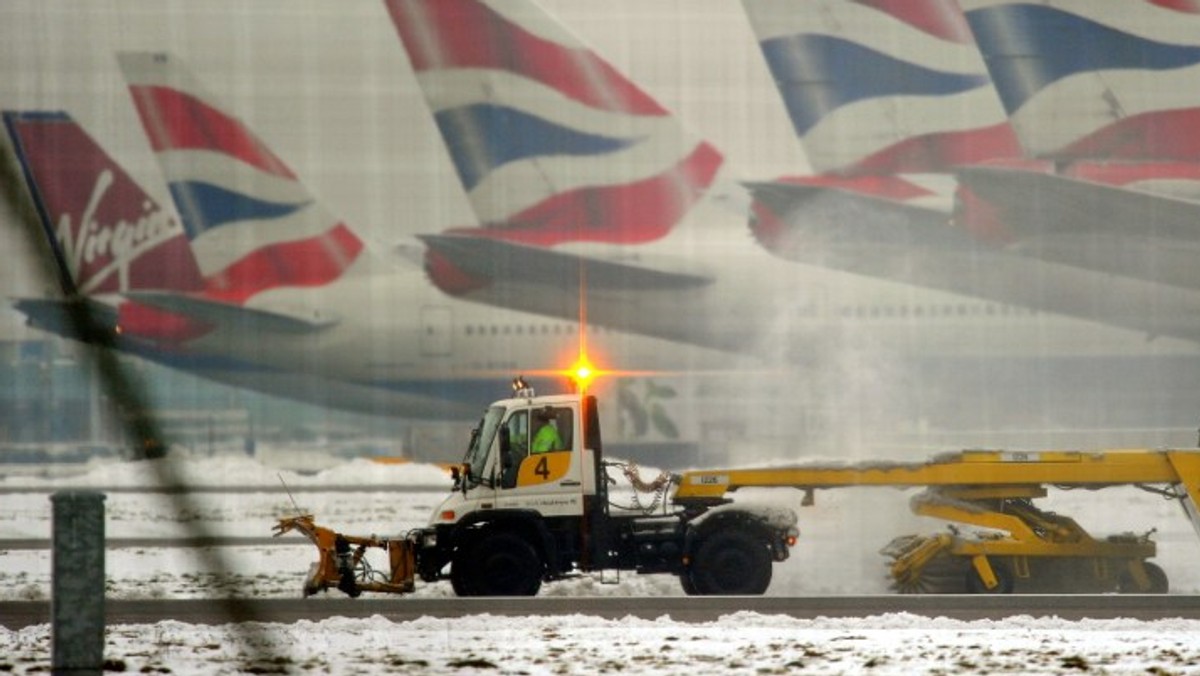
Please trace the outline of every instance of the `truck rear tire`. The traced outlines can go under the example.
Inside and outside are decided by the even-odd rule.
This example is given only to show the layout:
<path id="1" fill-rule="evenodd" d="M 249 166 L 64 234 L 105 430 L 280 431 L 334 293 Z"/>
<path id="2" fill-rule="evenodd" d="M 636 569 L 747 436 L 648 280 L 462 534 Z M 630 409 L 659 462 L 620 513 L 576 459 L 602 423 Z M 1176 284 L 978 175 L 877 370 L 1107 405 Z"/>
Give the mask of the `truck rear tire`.
<path id="1" fill-rule="evenodd" d="M 511 533 L 500 532 L 484 536 L 471 550 L 470 562 L 456 585 L 454 568 L 451 572 L 451 580 L 456 592 L 466 591 L 468 596 L 534 596 L 539 591 L 543 575 L 543 564 L 536 551 L 527 541 Z"/>
<path id="2" fill-rule="evenodd" d="M 766 542 L 750 533 L 726 529 L 714 532 L 703 539 L 697 549 L 689 571 L 682 574 L 690 577 L 683 583 L 686 592 L 689 586 L 699 595 L 762 595 L 769 586 L 772 575 L 772 558 Z"/>

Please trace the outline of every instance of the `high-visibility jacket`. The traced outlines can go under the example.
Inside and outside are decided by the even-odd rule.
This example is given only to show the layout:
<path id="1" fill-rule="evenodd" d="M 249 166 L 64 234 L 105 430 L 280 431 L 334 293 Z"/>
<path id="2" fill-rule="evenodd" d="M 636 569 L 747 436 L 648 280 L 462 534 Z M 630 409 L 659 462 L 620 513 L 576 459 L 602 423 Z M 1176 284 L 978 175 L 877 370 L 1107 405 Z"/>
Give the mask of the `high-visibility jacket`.
<path id="1" fill-rule="evenodd" d="M 551 424 L 547 423 L 540 428 L 535 435 L 531 447 L 531 454 L 543 453 L 563 449 L 564 444 L 555 426 Z"/>

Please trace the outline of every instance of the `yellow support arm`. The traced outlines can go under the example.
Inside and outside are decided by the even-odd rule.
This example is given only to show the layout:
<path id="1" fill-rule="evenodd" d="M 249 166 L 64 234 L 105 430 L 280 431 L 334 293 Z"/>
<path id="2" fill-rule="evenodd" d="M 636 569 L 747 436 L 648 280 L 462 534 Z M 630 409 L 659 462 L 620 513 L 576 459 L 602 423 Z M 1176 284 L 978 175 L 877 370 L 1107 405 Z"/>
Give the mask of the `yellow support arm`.
<path id="1" fill-rule="evenodd" d="M 975 486 L 1013 486 L 1054 485 L 1097 488 L 1116 485 L 1149 484 L 1170 484 L 1184 501 L 1200 534 L 1200 523 L 1195 518 L 1200 511 L 1200 453 L 1193 450 L 1143 450 L 1010 452 L 1006 451 L 965 451 L 943 455 L 922 463 L 867 462 L 847 465 L 827 464 L 753 469 L 697 470 L 683 473 L 674 498 L 677 502 L 699 501 L 703 502 L 720 501 L 730 492 L 749 487 L 789 487 L 803 490 L 855 486 Z"/>
<path id="2" fill-rule="evenodd" d="M 1174 482 L 1172 487 L 1196 533 L 1200 538 L 1200 453 L 1194 451 L 1172 450 L 1166 452 L 1172 465 L 1177 469 L 1178 481 Z"/>

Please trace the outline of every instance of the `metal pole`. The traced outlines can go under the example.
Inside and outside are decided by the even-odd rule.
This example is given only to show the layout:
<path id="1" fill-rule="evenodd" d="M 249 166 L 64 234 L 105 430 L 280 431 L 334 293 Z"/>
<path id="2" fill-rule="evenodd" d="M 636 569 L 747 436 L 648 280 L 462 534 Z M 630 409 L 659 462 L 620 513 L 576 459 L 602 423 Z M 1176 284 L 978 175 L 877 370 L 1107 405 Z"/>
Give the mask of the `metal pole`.
<path id="1" fill-rule="evenodd" d="M 100 674 L 103 666 L 105 586 L 105 563 L 104 494 L 92 491 L 60 491 L 51 495 L 53 528 L 52 539 L 52 669 L 55 674 Z"/>

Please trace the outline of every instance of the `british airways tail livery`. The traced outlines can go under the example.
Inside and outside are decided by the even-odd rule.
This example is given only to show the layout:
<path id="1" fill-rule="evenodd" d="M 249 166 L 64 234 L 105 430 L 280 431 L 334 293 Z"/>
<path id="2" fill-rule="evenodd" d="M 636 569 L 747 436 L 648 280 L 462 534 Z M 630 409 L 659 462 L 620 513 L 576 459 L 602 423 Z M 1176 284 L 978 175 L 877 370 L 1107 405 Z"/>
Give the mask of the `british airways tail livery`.
<path id="1" fill-rule="evenodd" d="M 164 53 L 120 53 L 118 59 L 143 127 L 163 170 L 170 191 L 207 282 L 207 296 L 239 304 L 262 292 L 281 287 L 316 287 L 330 284 L 348 271 L 363 252 L 365 246 L 356 234 L 312 197 L 290 168 L 237 119 L 210 104 L 213 99 L 176 58 Z"/>
<path id="2" fill-rule="evenodd" d="M 967 18 L 1015 129 L 1030 155 L 1051 159 L 1156 160 L 1200 161 L 1200 47 L 1200 11 L 1188 3 L 1141 1 L 1115 4 L 1087 2 L 1026 2 L 971 0 L 963 3 Z"/>
<path id="3" fill-rule="evenodd" d="M 142 290 L 198 291 L 205 285 L 184 232 L 171 209 L 165 209 L 149 195 L 65 111 L 27 112 L 5 111 L 4 122 L 50 244 L 62 271 L 64 292 L 87 295 Z"/>
<path id="4" fill-rule="evenodd" d="M 742 0 L 802 146 L 816 172 L 846 175 L 881 175 L 946 171 L 959 164 L 974 164 L 997 157 L 1014 157 L 1020 151 L 960 9 L 953 0 L 924 0 L 920 2 L 824 0 L 799 4 L 785 0 Z"/>
<path id="5" fill-rule="evenodd" d="M 636 244 L 662 239 L 708 190 L 722 163 L 722 156 L 709 144 L 687 136 L 664 108 L 527 0 L 386 0 L 386 5 L 451 156 L 456 171 L 481 224 L 465 233 L 529 245 L 550 246 L 572 241 Z"/>

